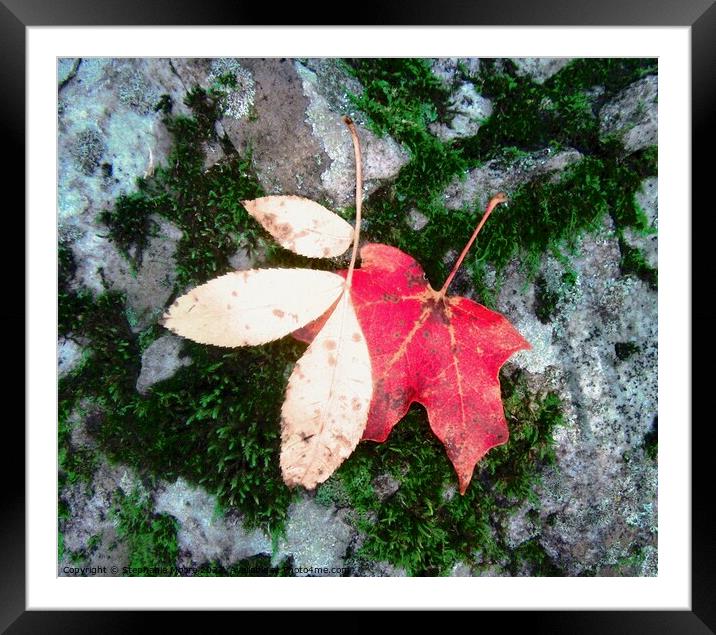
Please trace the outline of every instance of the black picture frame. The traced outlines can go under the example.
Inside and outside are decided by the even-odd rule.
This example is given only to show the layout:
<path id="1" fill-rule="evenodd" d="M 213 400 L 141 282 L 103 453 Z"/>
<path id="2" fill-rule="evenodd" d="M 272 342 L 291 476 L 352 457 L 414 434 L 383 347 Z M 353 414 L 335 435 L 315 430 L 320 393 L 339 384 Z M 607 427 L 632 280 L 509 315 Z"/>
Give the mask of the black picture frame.
<path id="1" fill-rule="evenodd" d="M 362 24 L 402 25 L 649 26 L 691 26 L 692 46 L 692 200 L 705 200 L 712 178 L 712 138 L 708 126 L 716 109 L 716 7 L 711 0 L 650 0 L 585 2 L 494 0 L 470 3 L 457 0 L 361 4 L 347 21 Z M 30 26 L 171 25 L 261 25 L 276 20 L 276 9 L 259 3 L 220 2 L 180 3 L 175 0 L 68 0 L 59 3 L 46 0 L 0 0 L 0 83 L 5 94 L 0 102 L 2 129 L 6 156 L 18 159 L 3 168 L 4 193 L 15 192 L 17 208 L 24 207 L 25 91 L 25 29 Z M 706 455 L 710 451 L 706 436 L 711 418 L 699 420 L 674 422 L 692 435 L 692 596 L 691 611 L 563 611 L 492 613 L 477 618 L 484 629 L 484 620 L 499 622 L 499 629 L 510 630 L 523 624 L 533 632 L 571 633 L 716 633 L 716 516 L 711 508 L 713 478 Z M 14 451 L 12 461 L 2 462 L 6 473 L 2 515 L 0 629 L 7 633 L 124 632 L 138 621 L 146 626 L 151 617 L 159 617 L 167 630 L 172 620 L 167 612 L 134 614 L 124 611 L 101 611 L 90 614 L 78 611 L 25 611 L 25 529 L 24 490 L 16 481 L 24 463 L 24 453 Z M 337 18 L 336 13 L 310 11 L 306 4 L 297 4 L 281 10 L 281 21 L 296 18 L 296 25 L 309 18 L 312 25 Z M 709 261 L 697 262 L 707 257 L 708 247 L 699 250 L 693 245 L 693 291 L 711 288 L 703 279 L 709 272 Z M 692 333 L 706 333 L 715 316 L 713 310 L 692 310 Z M 7 332 L 27 332 L 18 309 L 0 317 Z M 5 426 L 5 447 L 24 448 L 24 433 L 19 427 Z M 692 394 L 704 394 L 709 377 L 693 372 Z M 345 622 L 328 622 L 318 628 L 345 628 Z M 184 628 L 190 627 L 185 614 L 178 616 Z M 201 617 L 205 627 L 208 617 Z"/>

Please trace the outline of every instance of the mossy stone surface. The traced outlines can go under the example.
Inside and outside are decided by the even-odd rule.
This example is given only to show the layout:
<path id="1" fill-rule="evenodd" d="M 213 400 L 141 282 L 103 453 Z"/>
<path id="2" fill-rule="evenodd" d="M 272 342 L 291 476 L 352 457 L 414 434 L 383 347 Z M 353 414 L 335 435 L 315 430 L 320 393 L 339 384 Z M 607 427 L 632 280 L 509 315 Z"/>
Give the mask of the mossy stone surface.
<path id="1" fill-rule="evenodd" d="M 202 552 L 216 575 L 240 575 L 252 562 L 272 575 L 289 575 L 291 556 L 303 553 L 290 537 L 301 513 L 317 519 L 337 512 L 347 529 L 337 540 L 351 574 L 506 575 L 654 574 L 656 430 L 626 407 L 622 426 L 607 416 L 603 428 L 593 428 L 595 414 L 610 392 L 579 397 L 565 376 L 578 367 L 577 384 L 594 371 L 601 381 L 613 376 L 625 400 L 643 397 L 652 409 L 655 313 L 651 307 L 658 281 L 650 247 L 634 237 L 654 236 L 655 226 L 638 197 L 657 170 L 655 145 L 630 152 L 618 137 L 600 130 L 600 110 L 622 100 L 625 88 L 656 73 L 656 60 L 574 60 L 540 83 L 510 60 L 447 65 L 439 78 L 428 60 L 344 60 L 329 69 L 304 60 L 315 96 L 284 86 L 296 98 L 272 119 L 262 107 L 260 81 L 278 62 L 238 60 L 213 72 L 210 61 L 193 64 L 165 60 L 161 76 L 182 77 L 183 88 L 156 94 L 150 108 L 139 96 L 142 80 L 111 63 L 111 72 L 128 80 L 119 102 L 132 116 L 152 120 L 163 148 L 126 179 L 122 162 L 109 160 L 116 138 L 71 164 L 93 188 L 106 184 L 97 200 L 111 203 L 73 217 L 61 229 L 59 255 L 59 335 L 80 348 L 82 358 L 60 380 L 60 529 L 69 529 L 67 514 L 80 512 L 81 487 L 95 488 L 102 466 L 127 467 L 149 495 L 129 490 L 117 496 L 117 535 L 124 563 L 179 562 L 187 548 L 177 516 L 157 510 L 154 495 L 179 481 L 207 491 L 227 513 L 240 515 L 242 526 L 264 532 L 272 553 L 238 554 L 232 563 Z M 268 122 L 300 119 L 308 136 L 320 129 L 302 121 L 319 102 L 328 114 L 338 104 L 351 104 L 377 141 L 401 149 L 400 172 L 380 176 L 365 203 L 364 240 L 395 245 L 421 261 L 433 286 L 439 287 L 482 213 L 480 176 L 491 170 L 496 182 L 509 187 L 510 201 L 488 223 L 451 289 L 501 311 L 527 329 L 546 333 L 541 363 L 510 363 L 501 373 L 503 399 L 511 433 L 511 442 L 490 452 L 480 464 L 465 497 L 455 493 L 455 475 L 420 406 L 414 406 L 384 444 L 364 443 L 308 500 L 287 489 L 279 474 L 280 410 L 287 378 L 305 346 L 289 339 L 259 347 L 229 350 L 182 341 L 178 355 L 192 362 L 137 391 L 143 356 L 165 334 L 152 317 L 186 289 L 229 271 L 237 257 L 266 266 L 342 267 L 346 260 L 311 261 L 277 248 L 240 205 L 276 186 L 327 197 L 325 139 L 305 137 L 306 181 L 300 182 L 301 160 L 284 173 L 279 158 L 291 149 L 291 135 Z M 434 126 L 452 122 L 452 89 L 466 82 L 492 105 L 492 114 L 471 137 L 438 138 Z M 130 279 L 158 260 L 152 244 L 168 245 L 163 226 L 176 233 L 165 261 L 168 293 L 143 313 L 133 299 Z M 62 555 L 88 562 L 108 542 L 105 534 L 85 533 L 81 541 L 60 539 Z M 610 468 L 595 501 L 569 469 L 605 461 Z M 594 329 L 574 330 L 595 309 L 629 311 L 643 321 L 602 319 Z M 88 399 L 94 414 L 81 416 L 93 445 L 81 447 L 72 441 L 73 418 Z M 121 285 L 97 263 L 116 258 L 126 262 Z M 343 73 L 361 93 L 340 94 L 333 79 Z M 606 529 L 624 526 L 626 539 L 607 549 Z M 110 72 L 100 64 L 87 64 L 83 82 Z M 283 538 L 296 547 L 279 562 L 274 557 Z M 577 367 L 570 345 L 595 354 Z M 565 497 L 572 488 L 581 498 L 574 509 L 549 491 Z M 69 96 L 84 61 L 73 78 L 64 73 L 62 92 Z M 60 206 L 71 207 L 78 194 L 65 186 Z M 294 65 L 274 77 L 299 82 Z M 547 159 L 571 156 L 548 171 L 540 168 Z M 96 243 L 78 235 L 89 228 L 102 232 Z M 610 434 L 615 441 L 603 453 L 595 445 Z M 632 342 L 640 349 L 627 356 L 619 342 Z M 640 493 L 628 484 L 641 477 L 647 485 Z M 451 207 L 445 193 L 462 196 L 460 204 Z M 257 144 L 263 130 L 273 135 L 271 143 Z M 351 204 L 336 210 L 352 219 Z M 252 104 L 238 107 L 252 89 Z M 608 506 L 622 500 L 610 516 Z"/>

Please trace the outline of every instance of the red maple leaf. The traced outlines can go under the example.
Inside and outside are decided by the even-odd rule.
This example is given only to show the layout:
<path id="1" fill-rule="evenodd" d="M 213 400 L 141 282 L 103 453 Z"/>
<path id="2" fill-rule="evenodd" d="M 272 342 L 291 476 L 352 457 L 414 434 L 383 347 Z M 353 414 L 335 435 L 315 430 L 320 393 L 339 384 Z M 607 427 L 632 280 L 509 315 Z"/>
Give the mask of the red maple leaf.
<path id="1" fill-rule="evenodd" d="M 420 402 L 426 409 L 432 430 L 444 445 L 458 475 L 460 492 L 464 495 L 477 462 L 492 448 L 507 442 L 509 434 L 503 410 L 499 380 L 499 369 L 514 352 L 531 347 L 505 317 L 467 298 L 446 296 L 445 291 L 462 259 L 487 217 L 487 213 L 440 292 L 430 286 L 419 263 L 399 249 L 381 244 L 366 244 L 361 250 L 362 267 L 353 271 L 352 291 L 354 306 L 368 346 L 373 372 L 373 397 L 363 440 L 385 441 L 393 427 L 402 419 L 413 402 Z M 309 342 L 325 320 L 321 319 L 293 334 L 298 339 Z"/>

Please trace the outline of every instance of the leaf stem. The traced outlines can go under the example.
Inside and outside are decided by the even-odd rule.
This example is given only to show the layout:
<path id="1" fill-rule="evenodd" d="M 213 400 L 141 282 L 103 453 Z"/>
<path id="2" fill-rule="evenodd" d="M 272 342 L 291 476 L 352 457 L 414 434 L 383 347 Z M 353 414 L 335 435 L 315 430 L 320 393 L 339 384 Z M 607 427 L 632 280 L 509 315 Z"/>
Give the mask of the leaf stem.
<path id="1" fill-rule="evenodd" d="M 362 212 L 362 164 L 360 143 L 355 125 L 351 118 L 347 116 L 343 116 L 343 122 L 348 126 L 352 139 L 354 148 L 356 169 L 356 216 L 353 247 L 352 255 L 346 278 L 346 288 L 350 289 L 352 281 L 353 273 L 357 257 L 359 241 Z"/>
<path id="2" fill-rule="evenodd" d="M 462 263 L 466 255 L 486 221 L 496 206 L 507 201 L 507 197 L 505 193 L 501 192 L 491 198 L 487 206 L 483 216 L 467 244 L 466 244 L 443 286 L 438 293 L 438 297 L 445 297 L 447 290 L 455 275 Z"/>

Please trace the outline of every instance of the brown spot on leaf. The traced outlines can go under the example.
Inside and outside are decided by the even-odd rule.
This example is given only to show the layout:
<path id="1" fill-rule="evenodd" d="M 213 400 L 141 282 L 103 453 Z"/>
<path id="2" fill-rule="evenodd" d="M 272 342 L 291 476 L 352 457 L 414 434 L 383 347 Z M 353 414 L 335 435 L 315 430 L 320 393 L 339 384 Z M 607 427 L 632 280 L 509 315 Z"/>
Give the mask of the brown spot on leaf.
<path id="1" fill-rule="evenodd" d="M 329 355 L 328 362 L 329 365 L 331 366 L 335 366 L 337 363 L 337 358 L 333 355 Z"/>
<path id="2" fill-rule="evenodd" d="M 232 291 L 232 296 L 237 297 L 238 295 L 237 291 L 235 290 Z"/>
<path id="3" fill-rule="evenodd" d="M 345 449 L 350 451 L 352 449 L 353 445 L 349 439 L 343 434 L 334 435 L 336 442 L 344 447 Z"/>
<path id="4" fill-rule="evenodd" d="M 272 314 L 279 318 L 283 318 L 285 316 L 285 312 L 279 309 L 273 309 Z"/>
<path id="5" fill-rule="evenodd" d="M 384 301 L 393 303 L 397 303 L 401 300 L 400 299 L 397 295 L 389 293 L 384 293 L 382 297 Z"/>
<path id="6" fill-rule="evenodd" d="M 334 350 L 336 347 L 336 342 L 333 340 L 326 340 L 323 345 L 328 350 Z"/>
<path id="7" fill-rule="evenodd" d="M 360 410 L 362 406 L 360 401 L 359 399 L 354 397 L 352 400 L 352 407 L 354 411 L 356 411 Z"/>
<path id="8" fill-rule="evenodd" d="M 285 242 L 291 240 L 294 236 L 293 230 L 290 224 L 278 222 L 275 214 L 268 213 L 263 216 L 263 224 L 266 229 L 281 242 Z M 280 204 L 284 204 L 282 200 Z"/>
<path id="9" fill-rule="evenodd" d="M 430 298 L 425 301 L 425 305 L 431 312 L 432 317 L 442 324 L 448 326 L 450 323 L 451 312 L 443 299 L 438 299 Z"/>
<path id="10" fill-rule="evenodd" d="M 361 340 L 361 336 L 358 332 L 352 334 L 352 338 L 351 339 L 355 342 L 360 342 Z"/>

